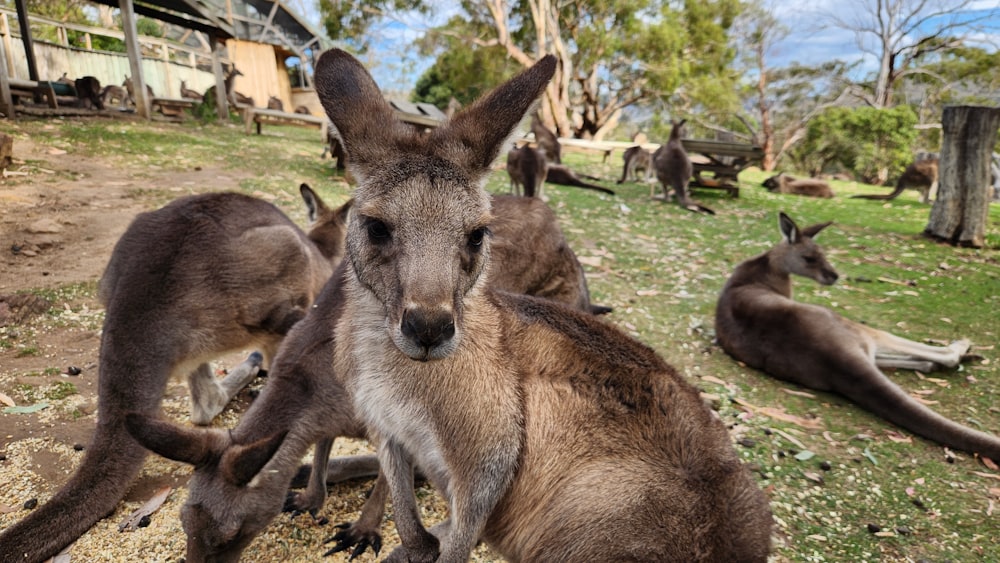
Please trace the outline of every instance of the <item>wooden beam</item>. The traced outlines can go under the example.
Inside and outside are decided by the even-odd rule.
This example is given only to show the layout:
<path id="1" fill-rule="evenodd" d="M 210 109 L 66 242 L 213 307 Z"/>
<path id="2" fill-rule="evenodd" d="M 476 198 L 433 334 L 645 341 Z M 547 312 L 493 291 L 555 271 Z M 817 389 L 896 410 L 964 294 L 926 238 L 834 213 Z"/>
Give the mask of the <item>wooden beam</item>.
<path id="1" fill-rule="evenodd" d="M 4 116 L 10 119 L 15 118 L 15 113 L 13 105 L 13 99 L 10 87 L 6 53 L 4 44 L 0 42 L 0 111 L 3 111 Z"/>
<path id="2" fill-rule="evenodd" d="M 229 117 L 228 92 L 226 91 L 225 80 L 223 73 L 220 57 L 220 53 L 223 43 L 220 39 L 211 38 L 211 60 L 212 70 L 216 80 L 215 91 L 217 115 L 221 119 L 228 121 Z"/>
<path id="3" fill-rule="evenodd" d="M 132 0 L 119 0 L 120 11 L 131 73 L 131 80 L 133 87 L 133 93 L 138 115 L 147 120 L 151 118 L 150 102 L 147 93 L 142 70 L 142 55 L 137 33 L 135 12 Z"/>
<path id="4" fill-rule="evenodd" d="M 29 73 L 29 79 L 35 81 L 39 80 L 37 66 L 33 49 L 33 42 L 30 29 L 30 25 L 28 21 L 28 13 L 25 0 L 15 0 L 22 41 L 24 45 L 25 54 Z"/>

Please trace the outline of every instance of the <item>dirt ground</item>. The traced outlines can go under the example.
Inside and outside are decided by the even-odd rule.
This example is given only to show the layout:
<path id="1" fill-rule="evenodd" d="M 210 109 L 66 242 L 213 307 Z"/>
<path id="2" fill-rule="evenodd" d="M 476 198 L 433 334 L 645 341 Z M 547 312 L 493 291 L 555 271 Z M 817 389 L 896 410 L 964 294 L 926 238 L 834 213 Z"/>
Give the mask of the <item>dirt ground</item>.
<path id="1" fill-rule="evenodd" d="M 70 477 L 95 426 L 98 351 L 103 311 L 93 291 L 116 242 L 136 214 L 158 205 L 142 195 L 152 188 L 179 192 L 236 189 L 241 179 L 239 171 L 203 168 L 179 172 L 143 169 L 140 174 L 103 160 L 50 149 L 21 138 L 15 142 L 13 174 L 0 181 L 0 401 L 22 407 L 47 403 L 48 407 L 33 413 L 0 413 L 0 530 L 29 513 L 24 503 L 43 503 Z M 177 515 L 185 497 L 190 467 L 150 456 L 142 473 L 117 511 L 94 527 L 68 550 L 69 561 L 177 561 L 183 559 L 185 538 Z M 331 523 L 323 526 L 309 518 L 282 516 L 246 552 L 244 561 L 315 560 L 325 549 L 321 541 L 334 533 Z M 324 515 L 334 524 L 356 518 L 369 483 L 354 483 L 333 492 Z M 119 533 L 118 524 L 165 485 L 175 488 L 146 528 Z M 29 289 L 47 296 L 51 289 L 51 305 L 66 311 L 57 317 L 43 313 L 21 318 L 9 295 Z M 188 411 L 186 386 L 178 381 L 169 386 L 163 410 L 178 421 L 185 421 Z M 232 427 L 250 399 L 245 391 L 215 424 Z M 339 443 L 335 453 L 365 451 L 366 443 Z M 233 365 L 243 358 L 222 358 L 220 365 Z M 394 534 L 386 531 L 386 546 L 393 546 Z M 76 393 L 65 394 L 68 382 Z M 357 560 L 375 560 L 368 553 Z M 65 290 L 68 284 L 83 291 Z M 339 555 L 325 560 L 347 560 Z"/>

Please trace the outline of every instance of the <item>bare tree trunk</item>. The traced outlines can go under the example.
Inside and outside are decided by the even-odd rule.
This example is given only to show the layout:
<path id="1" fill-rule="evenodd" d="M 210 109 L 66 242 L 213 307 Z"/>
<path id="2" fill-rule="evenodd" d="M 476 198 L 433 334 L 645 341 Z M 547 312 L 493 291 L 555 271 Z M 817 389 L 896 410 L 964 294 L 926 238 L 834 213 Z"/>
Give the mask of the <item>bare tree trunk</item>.
<path id="1" fill-rule="evenodd" d="M 924 234 L 957 245 L 979 248 L 984 245 L 990 195 L 990 166 L 992 150 L 1000 123 L 1000 108 L 969 106 L 949 106 L 944 109 L 942 121 L 942 146 L 941 150 L 938 192 Z"/>

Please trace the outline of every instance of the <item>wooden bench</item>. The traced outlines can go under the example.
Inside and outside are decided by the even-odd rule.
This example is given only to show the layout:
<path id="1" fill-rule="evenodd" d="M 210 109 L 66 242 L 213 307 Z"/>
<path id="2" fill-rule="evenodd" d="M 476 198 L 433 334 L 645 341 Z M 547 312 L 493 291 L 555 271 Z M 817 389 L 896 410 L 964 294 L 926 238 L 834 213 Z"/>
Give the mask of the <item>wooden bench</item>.
<path id="1" fill-rule="evenodd" d="M 57 95 L 52 83 L 47 81 L 38 81 L 17 79 L 11 78 L 9 81 L 10 90 L 16 106 L 18 97 L 29 97 L 33 100 L 44 98 L 50 108 L 58 108 Z"/>
<path id="2" fill-rule="evenodd" d="M 159 108 L 160 113 L 164 115 L 174 117 L 182 115 L 185 110 L 189 110 L 199 103 L 197 100 L 182 98 L 153 97 L 151 101 L 151 108 Z"/>
<path id="3" fill-rule="evenodd" d="M 244 111 L 245 134 L 250 135 L 254 124 L 256 124 L 256 134 L 261 134 L 262 124 L 289 125 L 319 129 L 323 143 L 327 142 L 327 128 L 329 122 L 327 116 L 319 117 L 308 114 L 287 113 L 283 111 L 248 107 Z"/>

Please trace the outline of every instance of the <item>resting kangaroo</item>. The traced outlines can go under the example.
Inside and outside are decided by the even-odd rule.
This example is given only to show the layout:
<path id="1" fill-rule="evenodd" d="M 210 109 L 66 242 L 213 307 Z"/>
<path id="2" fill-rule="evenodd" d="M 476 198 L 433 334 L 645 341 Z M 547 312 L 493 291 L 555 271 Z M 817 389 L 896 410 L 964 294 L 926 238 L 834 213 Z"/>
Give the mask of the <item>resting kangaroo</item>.
<path id="1" fill-rule="evenodd" d="M 682 128 L 686 120 L 682 120 L 673 124 L 668 142 L 660 146 L 652 156 L 653 164 L 657 178 L 663 187 L 663 194 L 665 202 L 670 199 L 669 191 L 671 187 L 679 205 L 683 208 L 692 211 L 714 214 L 714 211 L 691 200 L 689 196 L 688 186 L 693 173 L 693 165 L 681 141 Z M 651 197 L 654 186 L 651 185 Z"/>
<path id="2" fill-rule="evenodd" d="M 481 538 L 510 560 L 766 561 L 772 520 L 766 498 L 742 466 L 724 426 L 686 382 L 651 349 L 592 316 L 543 299 L 491 290 L 488 283 L 493 216 L 483 183 L 503 144 L 552 76 L 557 60 L 549 55 L 426 135 L 417 135 L 396 118 L 366 69 L 346 52 L 335 50 L 324 53 L 317 64 L 315 84 L 325 110 L 340 132 L 358 183 L 353 217 L 348 226 L 344 310 L 335 332 L 335 368 L 377 447 L 380 466 L 392 491 L 395 523 L 402 542 L 387 561 L 465 561 Z M 413 465 L 419 466 L 449 503 L 450 518 L 429 533 L 421 523 L 413 492 Z"/>
<path id="3" fill-rule="evenodd" d="M 822 180 L 814 179 L 797 179 L 786 174 L 782 173 L 766 179 L 762 185 L 770 191 L 785 194 L 798 195 L 821 198 L 833 198 L 834 194 L 828 183 Z"/>
<path id="4" fill-rule="evenodd" d="M 640 181 L 637 171 L 641 169 L 644 173 L 644 180 L 647 181 L 651 178 L 653 173 L 652 158 L 652 153 L 638 145 L 635 145 L 625 150 L 623 154 L 623 160 L 624 162 L 622 176 L 616 183 L 621 184 L 630 178 L 634 181 Z"/>
<path id="5" fill-rule="evenodd" d="M 839 277 L 813 239 L 829 222 L 800 229 L 782 212 L 779 223 L 783 241 L 767 252 L 740 264 L 726 283 L 716 308 L 716 327 L 719 343 L 734 358 L 782 380 L 796 383 L 812 389 L 839 393 L 871 412 L 909 431 L 952 448 L 981 454 L 993 459 L 1000 459 L 1000 438 L 962 426 L 937 414 L 914 399 L 887 378 L 880 368 L 899 368 L 929 371 L 937 367 L 956 367 L 969 347 L 969 341 L 962 340 L 945 347 L 931 346 L 905 339 L 847 319 L 821 306 L 795 302 L 791 298 L 791 273 L 807 277 L 825 285 L 832 285 Z"/>
<path id="6" fill-rule="evenodd" d="M 928 203 L 937 191 L 939 158 L 928 158 L 923 160 L 918 160 L 910 164 L 904 171 L 898 180 L 895 188 L 891 193 L 875 195 L 871 194 L 851 196 L 855 198 L 877 200 L 890 200 L 895 198 L 908 188 L 913 188 L 921 193 L 921 203 Z"/>
<path id="7" fill-rule="evenodd" d="M 542 197 L 542 188 L 545 180 L 547 168 L 547 161 L 543 152 L 526 145 L 519 148 L 515 147 L 508 152 L 507 157 L 506 169 L 510 178 L 511 195 L 523 195 L 527 197 Z"/>
<path id="8" fill-rule="evenodd" d="M 199 102 L 203 102 L 203 95 L 197 91 L 191 89 L 186 86 L 186 81 L 182 80 L 180 84 L 180 94 L 181 98 L 195 100 Z"/>
<path id="9" fill-rule="evenodd" d="M 230 351 L 259 346 L 267 362 L 290 327 L 304 315 L 343 254 L 343 210 L 331 210 L 305 185 L 302 194 L 317 221 L 308 236 L 272 204 L 240 194 L 217 193 L 183 197 L 158 210 L 138 215 L 116 245 L 99 286 L 99 295 L 106 308 L 99 359 L 98 425 L 77 471 L 52 499 L 0 534 L 0 562 L 40 562 L 58 553 L 116 507 L 142 466 L 147 451 L 127 434 L 123 421 L 127 412 L 157 413 L 170 376 L 189 374 L 193 422 L 207 424 L 254 375 L 261 359 L 249 360 L 220 381 L 213 374 L 207 362 Z"/>
<path id="10" fill-rule="evenodd" d="M 326 500 L 326 483 L 355 476 L 374 475 L 379 468 L 375 458 L 331 459 L 327 475 L 327 460 L 334 437 L 364 437 L 364 430 L 343 387 L 341 372 L 333 372 L 333 332 L 343 305 L 342 275 L 335 273 L 307 317 L 293 328 L 282 345 L 270 371 L 268 383 L 234 430 L 186 430 L 148 416 L 132 416 L 128 429 L 144 445 L 163 456 L 196 464 L 182 518 L 188 537 L 187 563 L 196 563 L 214 557 L 221 561 L 236 560 L 244 548 L 280 511 L 288 486 L 310 444 L 320 441 L 314 457 L 314 468 L 306 491 L 290 496 L 287 509 L 316 514 Z M 567 244 L 550 207 L 534 197 L 492 196 L 493 212 L 490 285 L 510 292 L 538 295 L 597 315 L 611 310 L 591 304 L 581 267 Z M 370 546 L 379 551 L 382 510 L 388 489 L 381 478 L 362 512 L 361 518 L 335 537 L 337 551 L 354 546 L 358 554 Z M 253 487 L 245 482 L 256 475 Z"/>

